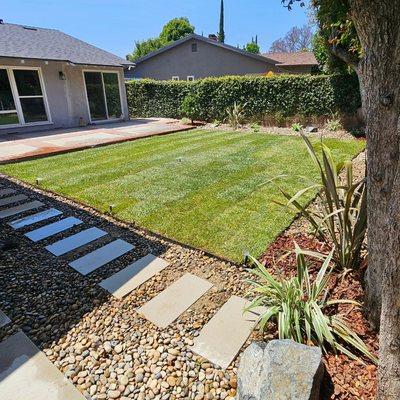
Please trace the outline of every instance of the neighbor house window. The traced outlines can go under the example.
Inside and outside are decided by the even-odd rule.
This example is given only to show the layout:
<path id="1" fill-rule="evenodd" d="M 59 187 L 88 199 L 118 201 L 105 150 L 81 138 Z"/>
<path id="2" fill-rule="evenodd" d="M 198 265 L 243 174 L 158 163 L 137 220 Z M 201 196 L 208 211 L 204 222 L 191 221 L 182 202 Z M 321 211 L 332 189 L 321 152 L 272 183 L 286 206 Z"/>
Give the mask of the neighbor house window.
<path id="1" fill-rule="evenodd" d="M 10 68 L 0 68 L 0 126 L 15 125 L 20 125 L 45 122 L 49 121 L 47 106 L 45 95 L 42 85 L 40 69 Z"/>
<path id="2" fill-rule="evenodd" d="M 180 81 L 179 76 L 172 76 L 172 80 L 175 81 L 179 81 L 179 79 Z"/>
<path id="3" fill-rule="evenodd" d="M 194 81 L 194 79 L 195 81 L 194 76 L 187 76 L 187 81 Z"/>
<path id="4" fill-rule="evenodd" d="M 197 43 L 192 43 L 191 46 L 191 51 L 194 52 L 198 52 L 198 48 Z"/>

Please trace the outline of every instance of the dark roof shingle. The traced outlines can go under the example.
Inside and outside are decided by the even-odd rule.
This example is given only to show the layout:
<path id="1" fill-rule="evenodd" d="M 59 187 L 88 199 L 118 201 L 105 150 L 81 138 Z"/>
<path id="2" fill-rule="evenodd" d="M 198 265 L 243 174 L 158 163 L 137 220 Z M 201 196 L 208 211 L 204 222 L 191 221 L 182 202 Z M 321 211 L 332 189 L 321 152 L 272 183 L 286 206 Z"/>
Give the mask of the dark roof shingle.
<path id="1" fill-rule="evenodd" d="M 105 66 L 114 66 L 133 65 L 129 61 L 82 41 L 55 29 L 38 28 L 6 23 L 0 23 L 0 57 L 6 57 L 65 61 L 77 64 L 98 65 Z"/>

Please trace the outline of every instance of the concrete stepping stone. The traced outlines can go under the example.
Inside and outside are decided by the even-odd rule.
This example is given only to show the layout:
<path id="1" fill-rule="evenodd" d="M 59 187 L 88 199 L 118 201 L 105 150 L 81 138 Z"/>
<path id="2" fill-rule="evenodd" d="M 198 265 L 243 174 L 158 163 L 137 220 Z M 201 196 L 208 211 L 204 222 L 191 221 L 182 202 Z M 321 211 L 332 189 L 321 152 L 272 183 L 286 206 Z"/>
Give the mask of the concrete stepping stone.
<path id="1" fill-rule="evenodd" d="M 7 315 L 3 312 L 0 309 L 0 328 L 1 328 L 11 322 L 11 321 Z"/>
<path id="2" fill-rule="evenodd" d="M 23 194 L 19 194 L 17 195 L 0 199 L 0 206 L 3 206 L 18 202 L 24 200 L 28 198 L 26 195 Z"/>
<path id="3" fill-rule="evenodd" d="M 148 280 L 168 266 L 170 263 L 152 254 L 149 254 L 144 257 L 136 261 L 117 273 L 106 279 L 101 282 L 100 285 L 102 287 L 115 297 L 122 298 Z"/>
<path id="4" fill-rule="evenodd" d="M 0 219 L 1 219 L 13 216 L 34 209 L 44 206 L 44 203 L 43 203 L 39 201 L 31 201 L 33 202 L 23 203 L 23 204 L 0 211 Z"/>
<path id="5" fill-rule="evenodd" d="M 0 192 L 0 196 L 5 196 L 10 195 L 16 193 L 16 190 L 15 190 L 11 188 L 4 188 L 6 189 L 1 189 Z"/>
<path id="6" fill-rule="evenodd" d="M 85 400 L 84 396 L 77 390 L 74 386 L 47 358 L 29 339 L 24 333 L 19 332 L 0 343 L 0 389 L 1 399 L 10 400 Z"/>
<path id="7" fill-rule="evenodd" d="M 61 220 L 34 230 L 27 233 L 24 235 L 33 241 L 36 242 L 62 232 L 82 223 L 82 221 L 74 217 L 69 217 Z"/>
<path id="8" fill-rule="evenodd" d="M 56 256 L 62 255 L 87 244 L 108 234 L 108 233 L 98 228 L 94 227 L 85 230 L 61 240 L 54 243 L 44 248 Z"/>
<path id="9" fill-rule="evenodd" d="M 191 274 L 186 274 L 177 281 L 172 284 L 163 291 L 141 307 L 136 311 L 140 314 L 160 328 L 165 328 L 174 321 L 193 304 L 205 294 L 213 285 L 207 281 Z"/>
<path id="10" fill-rule="evenodd" d="M 77 259 L 68 264 L 78 272 L 84 275 L 86 275 L 114 260 L 132 250 L 134 246 L 124 240 L 118 239 Z"/>
<path id="11" fill-rule="evenodd" d="M 233 295 L 211 319 L 202 329 L 199 336 L 194 339 L 194 343 L 192 350 L 199 355 L 205 358 L 224 369 L 228 368 L 248 338 L 258 321 L 260 313 L 265 309 L 261 307 L 250 312 L 242 313 L 249 304 L 247 300 Z"/>
<path id="12" fill-rule="evenodd" d="M 52 208 L 38 213 L 16 220 L 12 221 L 7 225 L 9 225 L 14 229 L 19 229 L 51 218 L 62 214 L 62 212 L 54 208 Z"/>

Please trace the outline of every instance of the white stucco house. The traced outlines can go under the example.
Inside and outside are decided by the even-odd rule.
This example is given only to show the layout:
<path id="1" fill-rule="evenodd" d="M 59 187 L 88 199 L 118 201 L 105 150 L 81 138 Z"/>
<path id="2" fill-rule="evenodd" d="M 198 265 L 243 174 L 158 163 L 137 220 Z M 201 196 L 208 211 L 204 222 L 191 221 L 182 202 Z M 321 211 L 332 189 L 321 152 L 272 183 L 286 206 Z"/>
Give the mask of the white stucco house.
<path id="1" fill-rule="evenodd" d="M 48 29 L 4 23 L 0 19 L 0 134 L 5 133 L 24 132 L 65 127 L 74 127 L 82 125 L 129 119 L 124 80 L 124 67 L 129 66 L 130 62 L 54 29 Z"/>

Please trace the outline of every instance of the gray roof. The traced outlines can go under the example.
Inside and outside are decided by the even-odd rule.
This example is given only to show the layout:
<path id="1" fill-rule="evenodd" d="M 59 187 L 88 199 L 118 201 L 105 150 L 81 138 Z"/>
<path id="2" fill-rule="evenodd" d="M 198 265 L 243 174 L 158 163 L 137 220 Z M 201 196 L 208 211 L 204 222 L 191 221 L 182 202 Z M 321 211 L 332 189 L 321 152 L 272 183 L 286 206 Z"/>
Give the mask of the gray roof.
<path id="1" fill-rule="evenodd" d="M 134 65 L 126 60 L 66 34 L 58 30 L 32 27 L 5 23 L 0 23 L 0 57 L 53 60 L 70 62 L 76 64 L 108 66 L 117 66 Z"/>
<path id="2" fill-rule="evenodd" d="M 146 55 L 134 61 L 135 64 L 138 64 L 144 61 L 177 46 L 190 40 L 195 39 L 201 41 L 235 52 L 243 55 L 249 57 L 274 65 L 278 63 L 277 61 L 267 57 L 245 51 L 233 46 L 225 44 L 209 38 L 195 34 L 190 34 L 161 48 Z"/>

